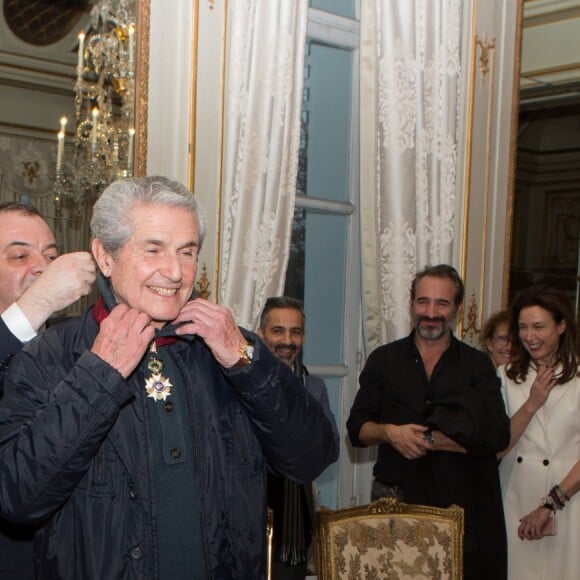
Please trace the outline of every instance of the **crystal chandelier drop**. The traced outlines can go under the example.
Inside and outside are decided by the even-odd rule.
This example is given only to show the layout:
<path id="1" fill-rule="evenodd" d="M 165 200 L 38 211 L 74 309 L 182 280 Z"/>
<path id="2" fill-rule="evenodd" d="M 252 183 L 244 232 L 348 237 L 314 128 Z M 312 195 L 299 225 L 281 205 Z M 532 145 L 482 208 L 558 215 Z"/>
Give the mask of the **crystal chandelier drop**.
<path id="1" fill-rule="evenodd" d="M 89 25 L 79 35 L 77 74 L 75 86 L 75 111 L 76 125 L 74 137 L 74 151 L 72 161 L 64 164 L 65 128 L 68 120 L 63 116 L 58 137 L 56 176 L 53 193 L 58 214 L 63 207 L 69 207 L 78 218 L 92 204 L 105 187 L 117 178 L 131 176 L 133 172 L 135 79 L 135 19 L 134 0 L 100 0 L 92 7 Z"/>

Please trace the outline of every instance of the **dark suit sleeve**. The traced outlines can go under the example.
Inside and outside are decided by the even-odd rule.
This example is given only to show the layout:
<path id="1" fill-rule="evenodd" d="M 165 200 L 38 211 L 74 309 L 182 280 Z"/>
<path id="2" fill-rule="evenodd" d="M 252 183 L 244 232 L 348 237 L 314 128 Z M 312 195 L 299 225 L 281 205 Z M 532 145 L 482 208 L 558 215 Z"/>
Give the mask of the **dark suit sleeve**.
<path id="1" fill-rule="evenodd" d="M 23 347 L 23 343 L 10 331 L 2 318 L 0 318 L 0 398 L 2 398 L 3 392 L 3 383 L 4 375 L 12 359 Z"/>
<path id="2" fill-rule="evenodd" d="M 335 445 L 338 452 L 339 446 L 339 436 L 335 418 L 331 410 L 326 386 L 324 381 L 320 377 L 309 375 L 306 380 L 307 389 L 321 405 L 324 413 L 330 423 L 331 423 L 333 431 Z M 338 458 L 338 454 L 335 460 Z"/>

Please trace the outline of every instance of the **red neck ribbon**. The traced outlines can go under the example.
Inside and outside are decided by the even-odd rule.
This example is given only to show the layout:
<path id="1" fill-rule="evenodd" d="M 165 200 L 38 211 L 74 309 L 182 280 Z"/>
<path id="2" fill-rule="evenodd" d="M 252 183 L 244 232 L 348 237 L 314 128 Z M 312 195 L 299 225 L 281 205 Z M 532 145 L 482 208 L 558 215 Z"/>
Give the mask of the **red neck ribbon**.
<path id="1" fill-rule="evenodd" d="M 93 309 L 92 314 L 94 319 L 98 325 L 110 314 L 106 307 L 102 297 L 99 297 L 96 302 Z M 171 344 L 177 341 L 177 337 L 173 336 L 168 336 L 164 337 L 159 337 L 155 339 L 155 345 L 160 346 Z"/>

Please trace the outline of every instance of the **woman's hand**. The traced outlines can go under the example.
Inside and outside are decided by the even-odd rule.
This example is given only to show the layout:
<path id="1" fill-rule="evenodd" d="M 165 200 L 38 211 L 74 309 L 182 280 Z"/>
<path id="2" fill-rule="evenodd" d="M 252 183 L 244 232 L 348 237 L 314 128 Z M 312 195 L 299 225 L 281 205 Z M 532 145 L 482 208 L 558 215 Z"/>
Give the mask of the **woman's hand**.
<path id="1" fill-rule="evenodd" d="M 551 527 L 551 518 L 554 517 L 551 509 L 541 506 L 540 506 L 525 516 L 520 520 L 520 524 L 518 528 L 518 535 L 521 540 L 538 540 L 548 534 Z"/>
<path id="2" fill-rule="evenodd" d="M 537 371 L 537 375 L 530 389 L 530 394 L 526 404 L 531 412 L 534 413 L 542 407 L 546 401 L 551 391 L 556 384 L 557 379 L 554 371 L 554 367 L 547 365 L 541 365 Z"/>

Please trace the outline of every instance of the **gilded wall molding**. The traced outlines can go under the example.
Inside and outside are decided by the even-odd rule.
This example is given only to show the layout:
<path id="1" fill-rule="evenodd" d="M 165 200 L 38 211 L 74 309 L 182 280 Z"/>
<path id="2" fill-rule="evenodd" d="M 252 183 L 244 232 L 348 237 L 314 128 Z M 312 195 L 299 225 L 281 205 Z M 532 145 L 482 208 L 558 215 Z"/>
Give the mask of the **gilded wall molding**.
<path id="1" fill-rule="evenodd" d="M 487 34 L 488 33 L 484 32 L 481 38 L 476 35 L 476 45 L 478 45 L 481 51 L 479 59 L 479 70 L 481 78 L 481 82 L 483 83 L 488 72 L 489 72 L 490 68 L 489 59 L 490 61 L 490 52 L 493 52 L 495 49 L 495 37 L 490 41 L 487 40 Z"/>
<path id="2" fill-rule="evenodd" d="M 518 7 L 516 20 L 515 51 L 513 78 L 514 87 L 512 96 L 511 113 L 510 150 L 508 188 L 506 211 L 505 254 L 503 272 L 502 308 L 507 308 L 509 300 L 510 274 L 511 268 L 511 251 L 513 240 L 513 221 L 515 197 L 515 181 L 518 137 L 519 117 L 520 79 L 522 48 L 523 18 L 524 0 L 518 0 Z"/>
<path id="3" fill-rule="evenodd" d="M 468 79 L 465 96 L 467 104 L 465 137 L 466 149 L 464 165 L 465 169 L 463 183 L 463 197 L 462 220 L 463 227 L 460 250 L 461 262 L 460 273 L 465 283 L 467 272 L 467 256 L 469 232 L 469 211 L 471 196 L 472 164 L 473 152 L 473 131 L 474 117 L 476 54 L 476 46 L 475 41 L 476 37 L 471 33 L 476 29 L 478 5 L 477 0 L 474 0 L 469 27 L 469 34 L 470 42 L 468 66 Z M 463 327 L 463 317 L 461 316 L 458 322 L 457 333 L 461 335 Z"/>
<path id="4" fill-rule="evenodd" d="M 199 43 L 199 0 L 193 0 L 193 13 L 192 36 L 191 40 L 192 48 L 190 91 L 190 98 L 189 109 L 190 113 L 189 134 L 188 169 L 188 184 L 190 191 L 195 192 L 195 175 L 196 153 L 197 105 L 197 88 L 199 51 L 198 47 Z"/>
<path id="5" fill-rule="evenodd" d="M 207 273 L 207 267 L 205 263 L 202 264 L 201 272 L 197 281 L 197 289 L 199 296 L 204 299 L 209 299 L 210 295 L 211 297 L 210 282 Z"/>
<path id="6" fill-rule="evenodd" d="M 488 40 L 487 31 L 480 34 L 473 34 L 468 91 L 469 99 L 467 131 L 468 150 L 466 160 L 466 172 L 464 210 L 464 236 L 462 246 L 462 275 L 465 283 L 468 284 L 468 278 L 473 280 L 480 298 L 480 308 L 476 312 L 465 311 L 468 318 L 466 327 L 462 318 L 459 322 L 458 332 L 462 337 L 469 336 L 477 326 L 477 321 L 482 319 L 486 277 L 486 262 L 491 172 L 494 111 L 494 102 L 496 39 Z M 473 136 L 477 126 L 485 131 L 485 141 L 478 140 L 477 150 L 474 158 L 473 143 Z M 477 260 L 480 268 L 470 266 L 468 273 L 468 256 L 472 264 Z M 480 87 L 476 86 L 476 77 L 479 71 Z M 475 321 L 470 324 L 469 315 L 476 316 Z M 482 174 L 483 180 L 477 180 L 477 173 Z M 478 173 L 474 171 L 474 163 L 477 163 Z M 474 224 L 481 224 L 481 228 L 474 228 Z M 477 220 L 473 219 L 477 215 Z M 479 254 L 477 258 L 475 252 Z"/>
<path id="7" fill-rule="evenodd" d="M 512 150 L 514 125 L 517 133 L 517 110 L 512 104 L 513 90 L 519 91 L 519 82 L 514 89 L 514 80 L 518 80 L 518 71 L 514 70 L 514 60 L 519 57 L 521 16 L 523 0 L 516 0 L 507 6 L 500 0 L 481 2 L 475 0 L 465 20 L 471 22 L 466 34 L 469 40 L 465 50 L 470 54 L 465 60 L 465 150 L 461 215 L 462 234 L 458 245 L 460 271 L 466 287 L 466 303 L 462 314 L 458 318 L 457 334 L 475 342 L 482 323 L 488 315 L 502 307 L 506 301 L 511 244 L 507 237 L 511 236 L 512 192 Z M 476 299 L 467 304 L 472 292 Z"/>
<path id="8" fill-rule="evenodd" d="M 484 32 L 483 38 L 478 41 L 481 49 L 481 53 L 479 66 L 483 81 L 489 72 L 488 100 L 486 128 L 485 168 L 482 230 L 480 282 L 479 286 L 480 307 L 478 310 L 478 319 L 482 323 L 483 315 L 483 307 L 486 284 L 487 273 L 486 268 L 487 260 L 486 260 L 489 212 L 490 212 L 489 202 L 490 196 L 490 176 L 492 160 L 492 155 L 494 108 L 495 102 L 494 98 L 495 84 L 495 58 L 496 54 L 495 49 L 496 45 L 495 36 L 489 44 L 487 41 L 487 34 Z"/>
<path id="9" fill-rule="evenodd" d="M 478 345 L 479 340 L 481 333 L 481 329 L 478 325 L 479 314 L 478 316 L 479 308 L 473 291 L 470 296 L 469 303 L 467 304 L 466 315 L 466 324 L 461 332 L 461 336 L 462 340 L 474 346 Z"/>
<path id="10" fill-rule="evenodd" d="M 150 19 L 150 0 L 138 0 L 137 5 L 137 53 L 136 76 L 135 121 L 136 149 L 135 175 L 142 176 L 147 174 L 147 136 L 148 112 L 149 57 Z"/>
<path id="11" fill-rule="evenodd" d="M 221 256 L 222 252 L 221 235 L 221 231 L 223 204 L 223 179 L 225 115 L 226 97 L 225 93 L 226 77 L 227 42 L 228 20 L 228 1 L 224 0 L 223 12 L 222 29 L 224 33 L 222 37 L 221 52 L 221 89 L 219 119 L 219 141 L 218 166 L 217 216 L 218 216 L 216 228 L 216 247 L 214 267 L 214 279 L 216 291 L 216 303 L 219 299 L 218 290 L 221 277 Z"/>
<path id="12" fill-rule="evenodd" d="M 192 16 L 190 93 L 188 115 L 189 146 L 187 154 L 187 182 L 191 191 L 198 195 L 208 217 L 206 234 L 204 242 L 204 256 L 212 256 L 207 263 L 206 275 L 211 284 L 213 301 L 217 302 L 219 298 L 219 279 L 221 246 L 222 180 L 224 125 L 226 48 L 228 31 L 227 26 L 228 1 L 224 0 L 211 4 L 206 0 L 191 0 Z"/>

